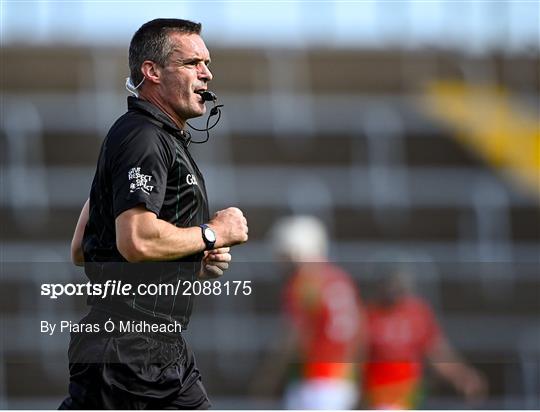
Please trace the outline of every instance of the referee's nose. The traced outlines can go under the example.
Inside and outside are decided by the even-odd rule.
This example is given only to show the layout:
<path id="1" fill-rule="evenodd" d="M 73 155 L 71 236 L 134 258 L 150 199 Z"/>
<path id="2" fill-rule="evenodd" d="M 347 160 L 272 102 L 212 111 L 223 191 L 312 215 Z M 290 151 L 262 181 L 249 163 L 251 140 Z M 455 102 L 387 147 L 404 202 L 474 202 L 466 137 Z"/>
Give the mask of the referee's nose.
<path id="1" fill-rule="evenodd" d="M 202 68 L 199 73 L 199 79 L 204 81 L 207 82 L 211 81 L 213 79 L 213 75 L 208 66 L 206 63 L 202 62 L 201 65 Z"/>

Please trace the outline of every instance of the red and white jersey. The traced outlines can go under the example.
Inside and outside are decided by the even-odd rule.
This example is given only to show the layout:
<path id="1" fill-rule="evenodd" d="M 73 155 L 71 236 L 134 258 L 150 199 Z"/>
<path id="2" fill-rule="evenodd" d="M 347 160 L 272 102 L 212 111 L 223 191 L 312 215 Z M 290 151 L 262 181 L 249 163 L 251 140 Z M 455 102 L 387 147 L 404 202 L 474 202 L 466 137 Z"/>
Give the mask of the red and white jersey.
<path id="1" fill-rule="evenodd" d="M 391 307 L 385 307 L 374 305 L 367 305 L 367 323 L 369 330 L 369 359 L 373 361 L 421 362 L 436 340 L 440 336 L 441 332 L 435 316 L 430 308 L 422 299 L 410 296 L 401 300 Z"/>
<path id="2" fill-rule="evenodd" d="M 284 295 L 286 312 L 297 332 L 299 338 L 301 359 L 304 363 L 303 372 L 304 378 L 346 378 L 350 373 L 350 363 L 355 361 L 354 356 L 359 346 L 360 331 L 361 305 L 358 289 L 348 274 L 338 267 L 329 263 L 314 262 L 303 264 L 291 278 L 286 287 Z"/>
<path id="3" fill-rule="evenodd" d="M 368 361 L 365 365 L 363 376 L 364 396 L 370 408 L 391 408 L 406 409 L 418 407 L 419 392 L 424 358 L 441 337 L 441 332 L 435 316 L 431 309 L 422 299 L 414 297 L 408 297 L 401 300 L 391 307 L 368 305 L 366 311 L 369 340 L 368 349 Z"/>

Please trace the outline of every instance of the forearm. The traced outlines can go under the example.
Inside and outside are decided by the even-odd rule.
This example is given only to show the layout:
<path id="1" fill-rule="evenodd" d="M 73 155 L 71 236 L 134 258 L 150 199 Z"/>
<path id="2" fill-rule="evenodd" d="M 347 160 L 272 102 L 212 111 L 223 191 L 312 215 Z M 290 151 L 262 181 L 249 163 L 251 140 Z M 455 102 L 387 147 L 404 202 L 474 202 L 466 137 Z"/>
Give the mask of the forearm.
<path id="1" fill-rule="evenodd" d="M 488 386 L 487 382 L 480 372 L 464 363 L 458 360 L 455 362 L 443 362 L 437 363 L 436 369 L 438 373 L 450 382 L 455 387 L 457 391 L 461 393 L 470 401 L 478 401 L 483 399 L 487 396 L 488 390 Z"/>
<path id="2" fill-rule="evenodd" d="M 430 362 L 434 370 L 441 376 L 454 384 L 458 382 L 460 378 L 463 374 L 468 372 L 469 368 L 458 359 L 452 360 L 440 360 Z"/>
<path id="3" fill-rule="evenodd" d="M 186 228 L 179 228 L 157 217 L 155 213 L 148 211 L 143 205 L 122 212 L 115 220 L 117 248 L 124 258 L 130 262 L 173 260 L 199 253 L 206 249 L 206 245 L 203 239 L 201 228 L 197 226 Z M 229 208 L 218 212 L 208 224 L 215 232 L 216 238 L 214 249 L 231 246 L 247 241 L 247 222 L 241 211 L 236 208 Z"/>
<path id="4" fill-rule="evenodd" d="M 446 339 L 441 337 L 433 346 L 433 347 L 428 353 L 428 359 L 431 365 L 436 372 L 443 377 L 454 382 L 457 372 L 461 369 L 462 362 L 453 349 L 451 348 Z"/>
<path id="5" fill-rule="evenodd" d="M 117 245 L 120 252 L 127 260 L 131 262 L 172 260 L 181 258 L 201 252 L 205 249 L 205 244 L 202 238 L 200 227 L 179 228 L 163 220 L 155 218 L 150 222 L 146 222 L 140 225 L 123 225 L 117 222 L 116 228 L 117 238 Z"/>
<path id="6" fill-rule="evenodd" d="M 81 267 L 84 263 L 84 255 L 83 251 L 82 244 L 84 233 L 85 228 L 89 218 L 89 200 L 88 198 L 83 207 L 79 216 L 71 243 L 71 259 L 74 264 Z"/>
<path id="7" fill-rule="evenodd" d="M 161 219 L 156 219 L 154 233 L 148 233 L 144 247 L 144 260 L 169 260 L 181 258 L 205 251 L 206 246 L 202 237 L 201 227 L 179 228 Z"/>
<path id="8" fill-rule="evenodd" d="M 480 375 L 462 359 L 443 338 L 434 348 L 429 355 L 429 359 L 432 366 L 438 374 L 449 382 L 460 392 L 470 395 L 476 393 L 483 393 L 484 389 L 484 383 Z"/>

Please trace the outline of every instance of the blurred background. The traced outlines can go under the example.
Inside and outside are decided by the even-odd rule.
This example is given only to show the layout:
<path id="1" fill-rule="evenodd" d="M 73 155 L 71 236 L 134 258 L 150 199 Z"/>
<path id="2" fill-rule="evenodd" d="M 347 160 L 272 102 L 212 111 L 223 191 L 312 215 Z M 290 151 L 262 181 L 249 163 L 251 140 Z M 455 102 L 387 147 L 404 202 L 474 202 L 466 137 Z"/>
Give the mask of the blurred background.
<path id="1" fill-rule="evenodd" d="M 221 124 L 212 131 L 210 143 L 190 146 L 206 178 L 212 212 L 233 205 L 240 207 L 249 219 L 249 244 L 235 248 L 229 279 L 252 280 L 254 293 L 250 296 L 201 298 L 196 304 L 188 335 L 216 409 L 282 408 L 280 390 L 263 396 L 250 390 L 264 359 L 280 356 L 276 342 L 284 330 L 281 312 L 284 277 L 270 246 L 269 233 L 276 220 L 284 215 L 313 214 L 322 220 L 330 233 L 330 259 L 349 273 L 367 300 L 381 264 L 405 262 L 415 275 L 418 293 L 430 304 L 452 345 L 487 378 L 490 394 L 482 403 L 471 406 L 438 378 L 427 371 L 425 408 L 540 408 L 540 56 L 540 13 L 538 1 L 226 2 L 125 2 L 1 1 L 1 103 L 1 285 L 0 408 L 56 408 L 67 393 L 67 333 L 47 337 L 39 331 L 40 320 L 78 320 L 86 310 L 83 296 L 53 300 L 39 295 L 41 282 L 85 282 L 84 273 L 69 263 L 69 244 L 80 209 L 88 196 L 99 147 L 113 121 L 126 110 L 127 49 L 132 33 L 145 22 L 158 17 L 185 18 L 203 22 L 203 36 L 212 54 L 213 88 L 224 107 Z"/>

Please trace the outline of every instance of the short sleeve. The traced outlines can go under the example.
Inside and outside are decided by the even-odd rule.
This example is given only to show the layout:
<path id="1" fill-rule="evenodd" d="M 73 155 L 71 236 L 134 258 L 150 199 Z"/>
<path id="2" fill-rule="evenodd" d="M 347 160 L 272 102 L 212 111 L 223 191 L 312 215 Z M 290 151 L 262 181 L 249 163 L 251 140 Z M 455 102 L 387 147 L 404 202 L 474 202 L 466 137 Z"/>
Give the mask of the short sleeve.
<path id="1" fill-rule="evenodd" d="M 166 138 L 160 135 L 159 130 L 149 125 L 145 125 L 130 131 L 117 145 L 113 145 L 109 158 L 110 164 L 113 199 L 113 208 L 115 218 L 125 211 L 142 204 L 149 210 L 159 215 L 165 196 L 167 185 L 168 171 L 172 162 L 172 151 L 166 142 Z"/>

